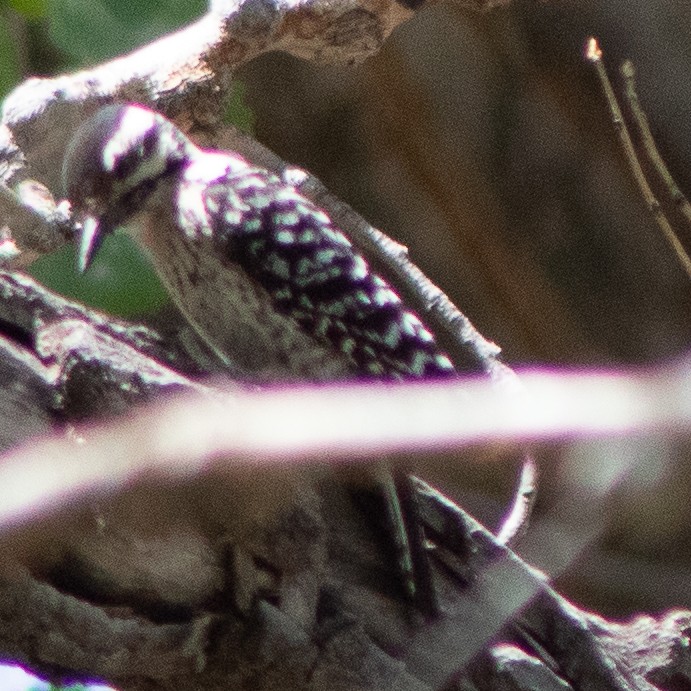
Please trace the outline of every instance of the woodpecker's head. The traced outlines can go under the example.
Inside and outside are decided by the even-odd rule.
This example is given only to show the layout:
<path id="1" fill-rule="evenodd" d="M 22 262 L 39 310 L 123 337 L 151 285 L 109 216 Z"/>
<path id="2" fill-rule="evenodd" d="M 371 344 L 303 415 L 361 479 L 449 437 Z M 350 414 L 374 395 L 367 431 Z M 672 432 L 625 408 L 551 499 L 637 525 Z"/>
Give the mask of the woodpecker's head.
<path id="1" fill-rule="evenodd" d="M 121 104 L 104 107 L 81 126 L 67 147 L 63 167 L 63 183 L 65 192 L 72 205 L 76 220 L 82 225 L 78 261 L 80 272 L 87 269 L 104 236 L 141 209 L 145 200 L 163 177 L 176 171 L 194 148 L 191 142 L 171 123 L 162 116 L 142 106 Z"/>

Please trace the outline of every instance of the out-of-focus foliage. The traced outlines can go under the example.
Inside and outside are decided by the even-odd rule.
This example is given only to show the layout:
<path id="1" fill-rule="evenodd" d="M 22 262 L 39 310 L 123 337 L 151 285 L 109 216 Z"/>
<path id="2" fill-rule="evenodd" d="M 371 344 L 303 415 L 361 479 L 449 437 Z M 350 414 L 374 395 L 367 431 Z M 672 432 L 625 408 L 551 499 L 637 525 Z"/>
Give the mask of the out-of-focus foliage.
<path id="1" fill-rule="evenodd" d="M 94 265 L 86 274 L 80 275 L 75 271 L 76 260 L 74 247 L 66 247 L 52 255 L 41 258 L 32 265 L 31 274 L 38 280 L 66 297 L 77 299 L 99 309 L 124 316 L 155 310 L 167 302 L 167 296 L 149 264 L 131 240 L 121 232 L 105 239 Z"/>
<path id="2" fill-rule="evenodd" d="M 255 118 L 253 112 L 247 105 L 245 101 L 245 95 L 246 91 L 245 86 L 242 82 L 236 81 L 231 89 L 225 114 L 225 120 L 234 125 L 243 132 L 250 133 L 254 132 L 255 122 Z"/>
<path id="3" fill-rule="evenodd" d="M 46 12 L 48 4 L 48 0 L 8 0 L 7 4 L 27 19 L 33 20 L 38 19 L 44 16 Z"/>
<path id="4" fill-rule="evenodd" d="M 54 74 L 106 60 L 129 51 L 192 21 L 205 11 L 207 3 L 202 0 L 150 0 L 143 2 L 132 0 L 0 0 L 0 97 L 6 94 L 24 77 L 45 73 Z M 167 301 L 167 297 L 150 266 L 126 237 L 118 232 L 106 241 L 92 269 L 83 276 L 76 274 L 74 252 L 70 248 L 40 259 L 29 269 L 33 276 L 52 289 L 93 306 L 121 316 L 129 316 L 157 309 Z M 252 112 L 245 106 L 243 86 L 238 83 L 232 91 L 226 113 L 226 119 L 245 131 L 251 131 L 253 124 Z M 62 190 L 53 190 L 59 196 Z"/>
<path id="5" fill-rule="evenodd" d="M 21 74 L 17 52 L 17 47 L 13 37 L 10 24 L 5 18 L 4 13 L 0 13 L 0 97 L 4 96 L 17 82 L 20 78 Z"/>
<path id="6" fill-rule="evenodd" d="M 134 0 L 48 0 L 46 16 L 49 22 L 49 34 L 55 44 L 76 62 L 85 64 L 104 60 L 130 50 L 191 21 L 203 13 L 207 4 L 201 0 L 150 0 L 143 2 Z"/>

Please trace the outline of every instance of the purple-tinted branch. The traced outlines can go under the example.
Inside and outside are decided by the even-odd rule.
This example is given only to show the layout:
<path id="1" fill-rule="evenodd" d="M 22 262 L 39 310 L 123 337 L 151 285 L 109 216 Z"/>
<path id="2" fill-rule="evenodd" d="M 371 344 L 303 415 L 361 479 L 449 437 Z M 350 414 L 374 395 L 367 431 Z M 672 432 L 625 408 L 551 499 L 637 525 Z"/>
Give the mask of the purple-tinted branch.
<path id="1" fill-rule="evenodd" d="M 684 434 L 691 428 L 691 367 L 688 360 L 678 365 L 648 372 L 561 372 L 535 371 L 522 373 L 523 391 L 501 391 L 485 379 L 474 378 L 452 383 L 411 385 L 344 385 L 275 389 L 262 392 L 235 390 L 225 395 L 185 395 L 109 423 L 80 427 L 69 438 L 58 436 L 32 441 L 8 454 L 0 463 L 0 525 L 8 526 L 36 519 L 38 512 L 47 512 L 98 492 L 116 492 L 152 473 L 163 481 L 201 475 L 213 468 L 244 470 L 323 462 L 371 462 L 372 456 L 417 450 L 446 450 L 487 443 L 510 442 L 576 441 L 598 437 L 651 433 Z"/>

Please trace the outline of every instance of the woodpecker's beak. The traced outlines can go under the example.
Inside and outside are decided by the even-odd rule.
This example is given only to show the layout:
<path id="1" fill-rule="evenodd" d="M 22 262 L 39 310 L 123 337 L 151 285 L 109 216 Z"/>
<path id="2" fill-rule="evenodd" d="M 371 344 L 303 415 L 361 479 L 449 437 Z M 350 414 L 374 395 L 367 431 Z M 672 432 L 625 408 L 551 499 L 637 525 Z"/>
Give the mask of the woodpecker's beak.
<path id="1" fill-rule="evenodd" d="M 81 227 L 78 251 L 78 269 L 79 273 L 84 273 L 89 267 L 101 243 L 102 237 L 102 232 L 99 227 L 99 220 L 94 216 L 85 216 L 81 223 Z"/>

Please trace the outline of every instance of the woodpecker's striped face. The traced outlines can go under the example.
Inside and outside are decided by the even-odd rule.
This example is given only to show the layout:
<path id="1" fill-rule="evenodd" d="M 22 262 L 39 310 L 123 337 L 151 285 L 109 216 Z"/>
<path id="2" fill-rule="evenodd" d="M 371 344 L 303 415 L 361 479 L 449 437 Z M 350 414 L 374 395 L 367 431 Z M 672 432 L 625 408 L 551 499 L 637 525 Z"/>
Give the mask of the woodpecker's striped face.
<path id="1" fill-rule="evenodd" d="M 68 146 L 63 167 L 63 183 L 66 195 L 72 204 L 76 220 L 82 224 L 79 258 L 79 267 L 82 272 L 86 269 L 98 248 L 102 237 L 136 213 L 162 177 L 175 171 L 193 148 L 192 144 L 181 132 L 162 116 L 142 106 L 130 105 L 112 105 L 102 109 L 82 125 Z"/>

